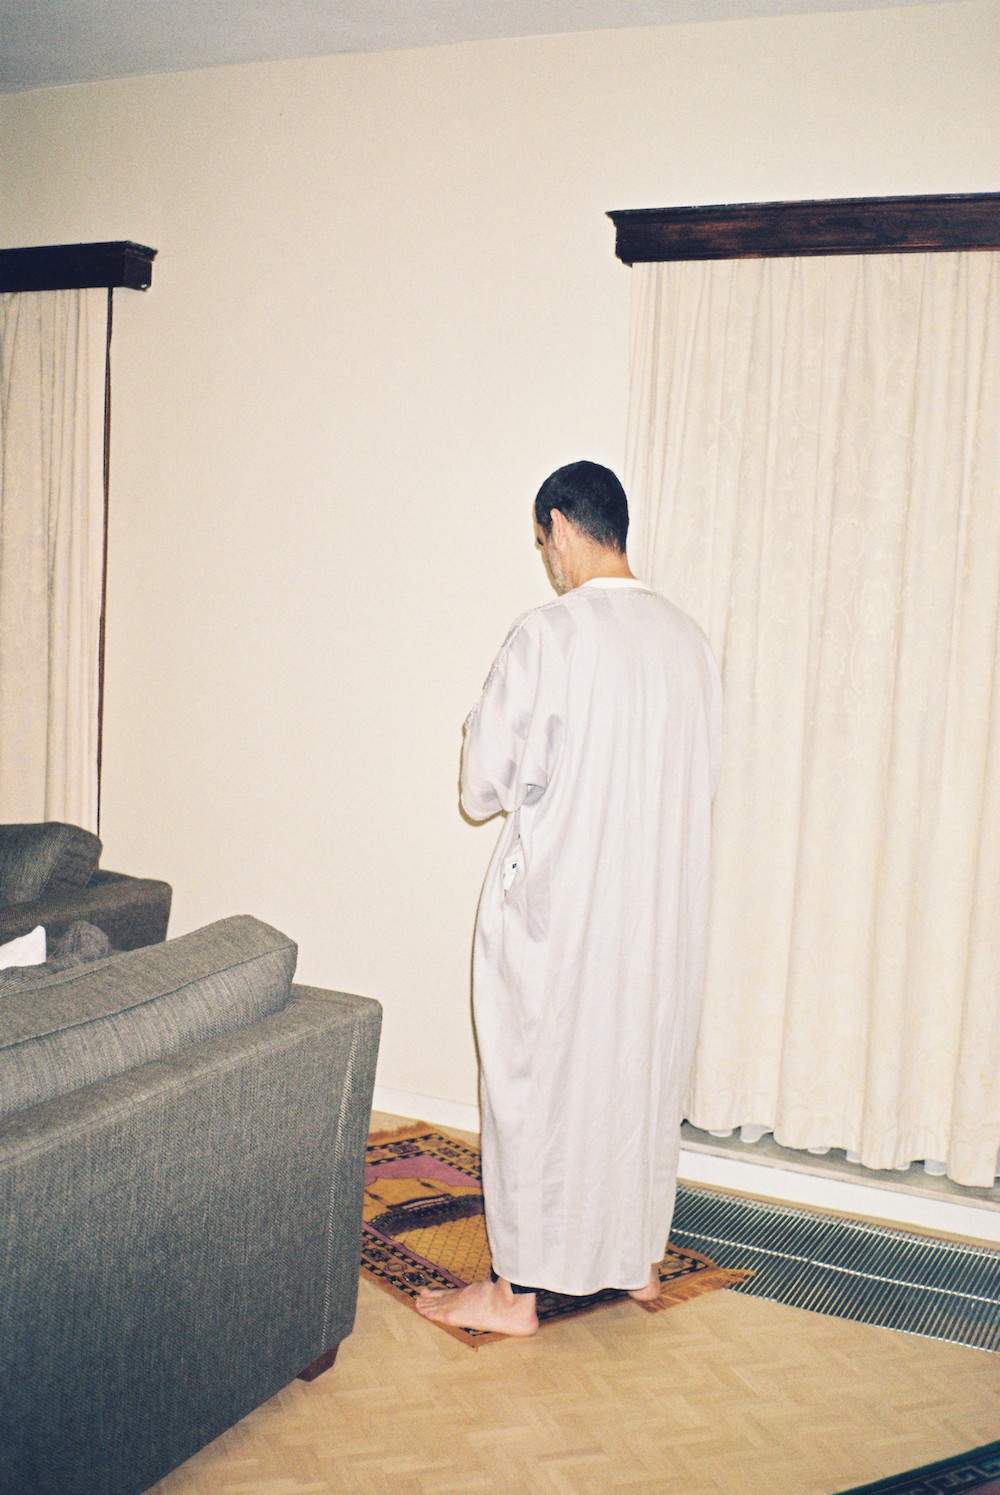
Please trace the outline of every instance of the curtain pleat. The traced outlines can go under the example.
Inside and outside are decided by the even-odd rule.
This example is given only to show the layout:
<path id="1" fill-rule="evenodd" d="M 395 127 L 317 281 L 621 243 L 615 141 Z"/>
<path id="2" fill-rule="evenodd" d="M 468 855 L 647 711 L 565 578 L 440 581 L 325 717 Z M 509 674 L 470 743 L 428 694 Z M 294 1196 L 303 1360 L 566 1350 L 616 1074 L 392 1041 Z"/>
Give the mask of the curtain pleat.
<path id="1" fill-rule="evenodd" d="M 0 295 L 0 822 L 60 820 L 96 830 L 99 657 L 104 518 L 103 465 L 107 292 L 98 289 Z"/>
<path id="2" fill-rule="evenodd" d="M 975 252 L 643 265 L 633 269 L 632 374 L 627 474 L 634 511 L 633 566 L 702 622 L 722 664 L 727 710 L 727 751 L 714 820 L 714 883 L 706 999 L 687 1115 L 709 1131 L 763 1125 L 789 1148 L 845 1148 L 872 1169 L 903 1168 L 915 1159 L 942 1159 L 957 1183 L 992 1185 L 1000 1137 L 1000 254 Z"/>

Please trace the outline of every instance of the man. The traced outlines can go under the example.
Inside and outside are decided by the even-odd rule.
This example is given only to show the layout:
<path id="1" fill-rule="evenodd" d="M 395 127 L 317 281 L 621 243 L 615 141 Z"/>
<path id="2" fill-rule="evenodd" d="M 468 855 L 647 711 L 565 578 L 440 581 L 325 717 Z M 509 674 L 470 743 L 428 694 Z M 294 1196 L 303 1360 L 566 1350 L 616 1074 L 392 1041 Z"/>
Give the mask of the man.
<path id="1" fill-rule="evenodd" d="M 589 461 L 558 469 L 542 486 L 535 501 L 536 537 L 558 597 L 515 622 L 466 723 L 461 802 L 472 819 L 507 816 L 484 883 L 476 930 L 473 989 L 481 1074 L 483 1186 L 492 1278 L 455 1291 L 421 1293 L 417 1307 L 427 1318 L 466 1327 L 525 1336 L 537 1329 L 536 1288 L 576 1295 L 616 1287 L 641 1300 L 659 1296 L 658 1272 L 673 1212 L 683 1099 L 692 1057 L 703 982 L 709 877 L 710 804 L 719 770 L 722 708 L 719 676 L 706 639 L 692 619 L 634 578 L 626 558 L 628 500 L 615 474 Z"/>

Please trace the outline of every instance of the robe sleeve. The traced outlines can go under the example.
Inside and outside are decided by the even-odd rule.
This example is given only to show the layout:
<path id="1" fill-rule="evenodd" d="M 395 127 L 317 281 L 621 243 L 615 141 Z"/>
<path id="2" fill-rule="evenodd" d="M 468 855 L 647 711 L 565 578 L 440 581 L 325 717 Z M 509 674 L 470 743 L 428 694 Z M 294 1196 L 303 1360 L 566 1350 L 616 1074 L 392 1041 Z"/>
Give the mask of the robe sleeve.
<path id="1" fill-rule="evenodd" d="M 539 732 L 538 709 L 541 682 L 539 634 L 528 615 L 514 624 L 491 669 L 479 701 L 466 720 L 461 773 L 461 802 L 464 810 L 473 820 L 484 820 L 502 811 L 510 813 L 540 797 L 548 783 L 550 733 Z"/>

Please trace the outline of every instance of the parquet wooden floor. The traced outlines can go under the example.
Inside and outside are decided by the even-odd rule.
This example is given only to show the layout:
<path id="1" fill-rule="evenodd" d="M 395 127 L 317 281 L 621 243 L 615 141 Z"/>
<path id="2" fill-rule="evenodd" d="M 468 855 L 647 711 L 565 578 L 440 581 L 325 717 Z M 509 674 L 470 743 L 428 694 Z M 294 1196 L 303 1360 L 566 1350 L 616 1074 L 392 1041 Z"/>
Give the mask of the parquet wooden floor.
<path id="1" fill-rule="evenodd" d="M 363 1281 L 355 1330 L 342 1347 L 335 1367 L 311 1384 L 295 1382 L 153 1488 L 149 1495 L 534 1495 L 827 1495 L 1000 1438 L 1000 1356 L 828 1318 L 728 1292 L 716 1292 L 654 1316 L 627 1302 L 549 1327 L 532 1339 L 468 1348 Z"/>

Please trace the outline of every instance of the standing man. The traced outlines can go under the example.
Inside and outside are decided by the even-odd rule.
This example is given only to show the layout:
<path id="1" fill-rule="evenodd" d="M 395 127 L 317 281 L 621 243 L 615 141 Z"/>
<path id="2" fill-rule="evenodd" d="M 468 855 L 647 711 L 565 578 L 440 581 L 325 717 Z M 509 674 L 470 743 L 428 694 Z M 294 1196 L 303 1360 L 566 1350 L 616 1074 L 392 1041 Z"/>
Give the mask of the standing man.
<path id="1" fill-rule="evenodd" d="M 578 1296 L 616 1287 L 641 1300 L 659 1296 L 656 1266 L 664 1254 L 673 1210 L 684 1093 L 693 1056 L 704 974 L 709 882 L 710 807 L 720 764 L 722 709 L 719 675 L 706 639 L 692 619 L 633 577 L 626 558 L 628 503 L 619 480 L 605 467 L 584 460 L 559 469 L 544 482 L 535 501 L 536 539 L 559 597 L 516 621 L 493 664 L 480 701 L 467 719 L 461 778 L 463 808 L 473 820 L 506 817 L 485 881 L 477 920 L 473 983 L 481 1078 L 483 1187 L 493 1274 L 461 1290 L 421 1293 L 417 1306 L 426 1317 L 452 1325 L 517 1335 L 536 1331 L 536 1288 Z"/>

